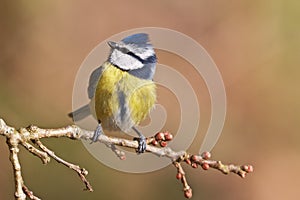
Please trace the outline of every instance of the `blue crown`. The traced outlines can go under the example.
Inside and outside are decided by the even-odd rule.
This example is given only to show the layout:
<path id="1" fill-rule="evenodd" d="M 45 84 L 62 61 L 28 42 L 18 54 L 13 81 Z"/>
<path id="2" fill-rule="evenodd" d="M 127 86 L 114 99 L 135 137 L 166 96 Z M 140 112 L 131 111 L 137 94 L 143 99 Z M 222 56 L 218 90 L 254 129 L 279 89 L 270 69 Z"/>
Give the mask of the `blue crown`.
<path id="1" fill-rule="evenodd" d="M 123 43 L 128 44 L 146 44 L 150 41 L 149 40 L 148 34 L 144 33 L 137 33 L 139 34 L 134 34 L 127 37 L 122 40 Z"/>

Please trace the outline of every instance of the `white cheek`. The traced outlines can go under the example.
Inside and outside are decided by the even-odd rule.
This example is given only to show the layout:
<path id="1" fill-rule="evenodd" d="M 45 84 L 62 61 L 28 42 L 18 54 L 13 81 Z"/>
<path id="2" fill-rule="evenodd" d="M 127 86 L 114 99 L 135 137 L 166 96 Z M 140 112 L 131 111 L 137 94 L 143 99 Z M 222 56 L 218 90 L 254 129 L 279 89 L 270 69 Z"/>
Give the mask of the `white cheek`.
<path id="1" fill-rule="evenodd" d="M 125 54 L 120 51 L 116 50 L 114 50 L 111 55 L 110 58 L 112 63 L 115 64 L 122 69 L 126 70 L 130 70 L 142 68 L 143 66 L 143 65 L 140 61 L 133 57 L 129 55 Z"/>

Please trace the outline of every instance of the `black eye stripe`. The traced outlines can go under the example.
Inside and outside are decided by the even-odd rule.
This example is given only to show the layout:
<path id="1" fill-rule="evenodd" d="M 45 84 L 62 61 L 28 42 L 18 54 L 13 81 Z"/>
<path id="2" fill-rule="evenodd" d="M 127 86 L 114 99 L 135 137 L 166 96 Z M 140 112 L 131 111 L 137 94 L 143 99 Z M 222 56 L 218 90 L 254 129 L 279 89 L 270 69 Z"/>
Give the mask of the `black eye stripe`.
<path id="1" fill-rule="evenodd" d="M 127 49 L 128 48 L 122 47 L 118 49 L 120 51 L 125 54 L 129 55 L 133 57 L 142 63 L 145 61 L 140 57 L 135 54 Z"/>
<path id="2" fill-rule="evenodd" d="M 141 58 L 132 52 L 128 51 L 130 52 L 127 52 L 127 55 L 129 55 L 133 57 L 139 61 L 144 64 L 152 63 L 156 63 L 156 56 L 155 54 L 151 56 L 150 56 L 144 60 L 144 59 Z"/>
<path id="3" fill-rule="evenodd" d="M 133 57 L 142 63 L 143 63 L 144 60 L 132 52 L 130 52 L 130 51 L 125 54 L 129 55 Z"/>

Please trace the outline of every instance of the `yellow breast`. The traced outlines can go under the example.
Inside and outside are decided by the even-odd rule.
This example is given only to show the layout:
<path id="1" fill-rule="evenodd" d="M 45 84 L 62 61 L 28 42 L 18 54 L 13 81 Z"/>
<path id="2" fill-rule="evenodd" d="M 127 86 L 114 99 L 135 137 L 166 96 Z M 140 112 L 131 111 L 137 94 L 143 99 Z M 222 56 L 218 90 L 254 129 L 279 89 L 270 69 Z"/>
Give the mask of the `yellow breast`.
<path id="1" fill-rule="evenodd" d="M 95 94 L 95 108 L 97 119 L 101 121 L 103 128 L 110 129 L 114 129 L 117 127 L 124 131 L 128 131 L 131 127 L 140 123 L 148 114 L 151 109 L 154 105 L 156 100 L 156 87 L 154 82 L 150 80 L 139 79 L 125 71 L 123 71 L 107 62 L 103 64 L 103 71 L 98 83 Z"/>

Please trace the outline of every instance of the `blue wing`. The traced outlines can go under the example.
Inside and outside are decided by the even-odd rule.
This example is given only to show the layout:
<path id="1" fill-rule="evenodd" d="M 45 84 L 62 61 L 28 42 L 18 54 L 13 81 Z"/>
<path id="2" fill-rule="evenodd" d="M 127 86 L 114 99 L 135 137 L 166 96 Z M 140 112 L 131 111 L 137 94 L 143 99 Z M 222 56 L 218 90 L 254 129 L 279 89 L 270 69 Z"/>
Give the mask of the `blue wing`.
<path id="1" fill-rule="evenodd" d="M 94 70 L 90 76 L 88 90 L 88 95 L 89 99 L 92 99 L 94 96 L 97 85 L 98 82 L 103 70 L 102 66 L 100 66 L 100 67 Z M 91 112 L 89 104 L 88 104 L 84 106 L 83 106 L 76 110 L 68 114 L 69 117 L 73 118 L 73 121 L 77 121 L 81 120 L 85 118 L 91 114 Z"/>
<path id="2" fill-rule="evenodd" d="M 89 81 L 88 91 L 88 95 L 89 99 L 92 99 L 94 96 L 98 81 L 99 81 L 99 79 L 102 74 L 103 70 L 102 66 L 100 66 L 100 67 L 94 70 L 91 75 Z"/>

